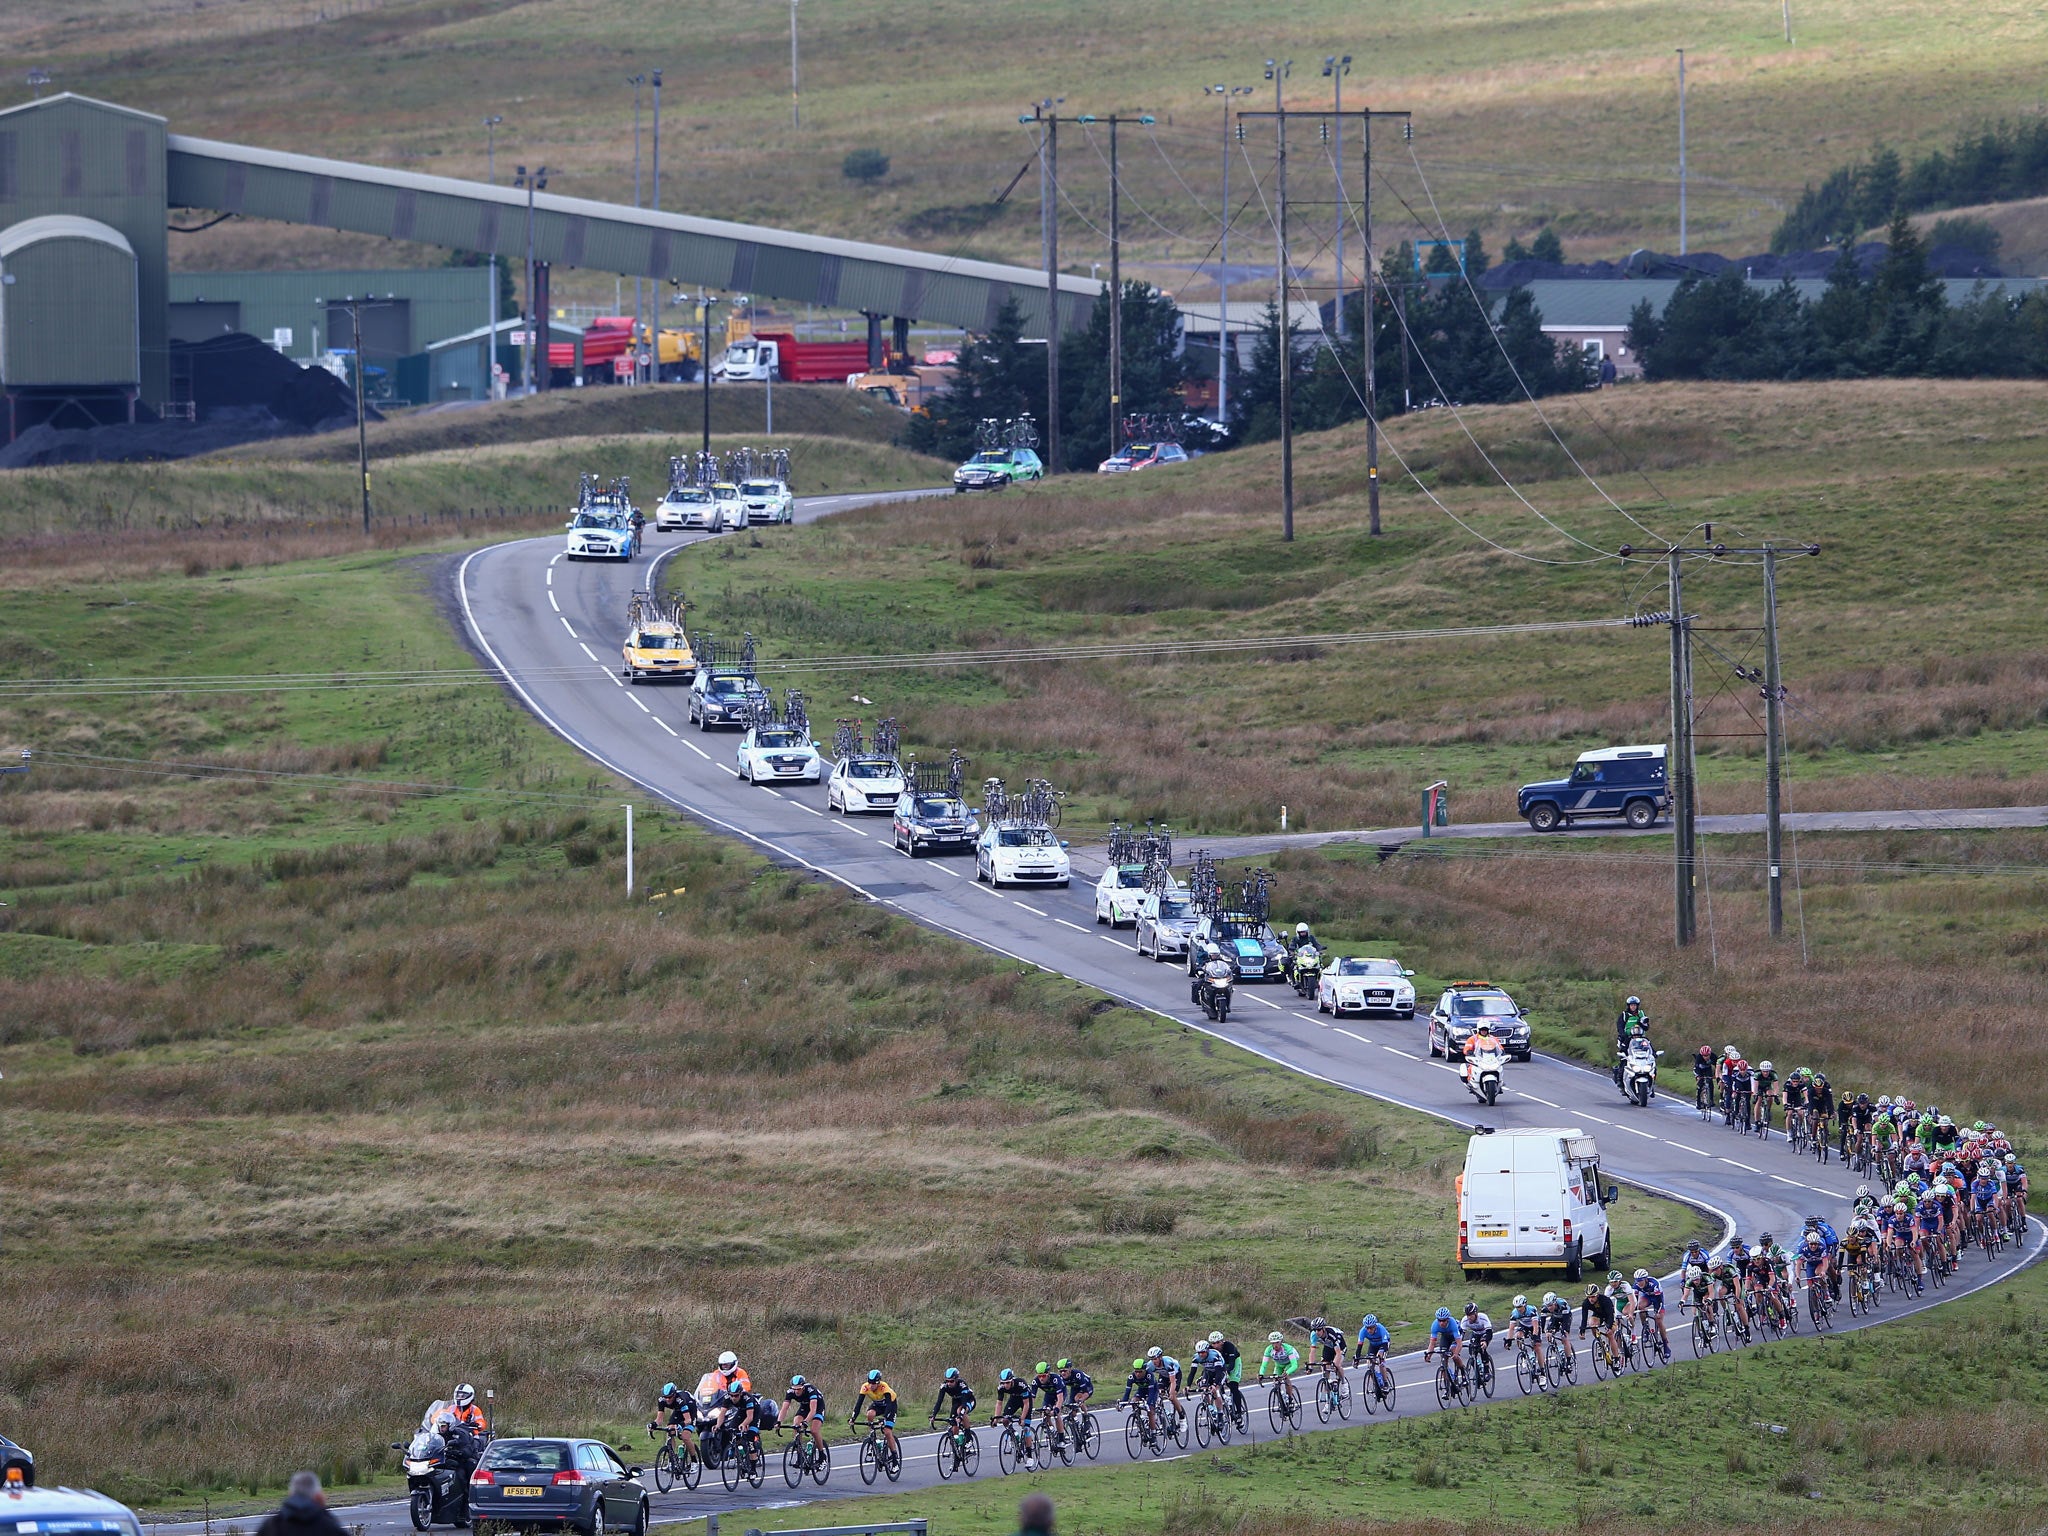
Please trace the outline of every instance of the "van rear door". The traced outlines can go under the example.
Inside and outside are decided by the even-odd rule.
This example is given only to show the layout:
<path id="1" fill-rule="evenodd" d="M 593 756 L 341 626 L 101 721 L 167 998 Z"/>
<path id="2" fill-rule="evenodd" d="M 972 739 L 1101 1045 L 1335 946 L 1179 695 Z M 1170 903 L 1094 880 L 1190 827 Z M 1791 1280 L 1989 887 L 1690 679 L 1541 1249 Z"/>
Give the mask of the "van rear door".
<path id="1" fill-rule="evenodd" d="M 1512 1169 L 1477 1169 L 1468 1161 L 1463 1192 L 1466 1251 L 1466 1261 L 1474 1264 L 1483 1261 L 1501 1262 L 1516 1256 L 1515 1233 L 1515 1176 Z"/>

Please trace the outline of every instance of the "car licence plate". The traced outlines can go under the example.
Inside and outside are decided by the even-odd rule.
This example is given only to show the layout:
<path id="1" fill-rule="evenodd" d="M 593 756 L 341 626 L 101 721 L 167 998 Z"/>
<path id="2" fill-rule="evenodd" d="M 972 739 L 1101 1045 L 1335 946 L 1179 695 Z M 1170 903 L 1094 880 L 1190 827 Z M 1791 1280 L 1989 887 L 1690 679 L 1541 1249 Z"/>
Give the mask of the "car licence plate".
<path id="1" fill-rule="evenodd" d="M 1477 1235 L 1482 1238 L 1497 1238 L 1504 1239 L 1509 1235 L 1507 1229 L 1481 1229 Z"/>
<path id="2" fill-rule="evenodd" d="M 537 1497 L 542 1495 L 543 1489 L 537 1486 L 507 1485 L 503 1491 L 507 1496 L 526 1496 Z"/>

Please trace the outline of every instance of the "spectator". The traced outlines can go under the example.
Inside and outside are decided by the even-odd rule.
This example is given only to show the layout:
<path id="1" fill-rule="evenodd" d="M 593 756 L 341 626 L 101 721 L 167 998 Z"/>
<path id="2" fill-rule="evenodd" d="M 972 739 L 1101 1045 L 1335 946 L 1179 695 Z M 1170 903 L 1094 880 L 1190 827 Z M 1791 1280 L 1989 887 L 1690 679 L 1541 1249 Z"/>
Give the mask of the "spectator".
<path id="1" fill-rule="evenodd" d="M 318 1476 L 310 1470 L 295 1473 L 290 1480 L 288 1494 L 277 1511 L 266 1518 L 258 1528 L 257 1536 L 347 1536 L 346 1530 L 327 1508 Z"/>
<path id="2" fill-rule="evenodd" d="M 1605 388 L 1615 384 L 1618 376 L 1617 366 L 1612 358 L 1603 355 L 1598 368 L 1598 378 L 1600 387 Z"/>
<path id="3" fill-rule="evenodd" d="M 1019 1531 L 1018 1536 L 1053 1536 L 1055 1525 L 1054 1505 L 1050 1498 L 1042 1492 L 1033 1492 L 1025 1496 L 1020 1502 L 1018 1519 Z"/>

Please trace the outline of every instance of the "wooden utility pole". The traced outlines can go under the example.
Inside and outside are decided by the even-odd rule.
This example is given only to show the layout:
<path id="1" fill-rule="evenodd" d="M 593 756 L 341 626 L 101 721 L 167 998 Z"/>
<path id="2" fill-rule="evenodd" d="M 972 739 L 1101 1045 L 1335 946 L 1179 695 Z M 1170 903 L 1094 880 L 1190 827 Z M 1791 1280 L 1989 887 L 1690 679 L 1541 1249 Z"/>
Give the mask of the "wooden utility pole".
<path id="1" fill-rule="evenodd" d="M 358 440 L 359 474 L 363 531 L 366 537 L 370 534 L 372 514 L 367 458 L 364 388 L 364 362 L 361 327 L 361 300 L 351 298 L 349 305 L 352 319 L 354 359 L 354 400 Z"/>
<path id="2" fill-rule="evenodd" d="M 1776 587 L 1776 551 L 1766 547 L 1763 557 L 1765 617 L 1765 675 L 1763 688 L 1766 719 L 1766 851 L 1770 934 L 1775 938 L 1783 936 L 1781 779 L 1782 775 L 1783 699 L 1778 638 Z"/>
<path id="3" fill-rule="evenodd" d="M 1058 474 L 1061 464 L 1059 358 L 1061 330 L 1058 279 L 1058 218 L 1057 115 L 1044 118 L 1044 159 L 1041 169 L 1044 257 L 1047 320 L 1046 349 L 1045 474 Z M 1044 103 L 1039 110 L 1050 112 L 1052 103 Z"/>

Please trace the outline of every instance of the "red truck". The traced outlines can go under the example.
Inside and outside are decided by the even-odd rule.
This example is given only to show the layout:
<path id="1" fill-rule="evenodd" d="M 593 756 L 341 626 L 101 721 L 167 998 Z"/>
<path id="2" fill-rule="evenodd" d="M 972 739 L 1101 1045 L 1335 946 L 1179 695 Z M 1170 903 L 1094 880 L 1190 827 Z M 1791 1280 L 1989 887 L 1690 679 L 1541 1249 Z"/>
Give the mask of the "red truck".
<path id="1" fill-rule="evenodd" d="M 824 382 L 843 384 L 849 377 L 870 371 L 866 341 L 805 342 L 788 333 L 759 333 L 732 342 L 714 369 L 714 377 L 735 381 Z M 882 366 L 887 367 L 887 352 L 885 347 Z"/>

